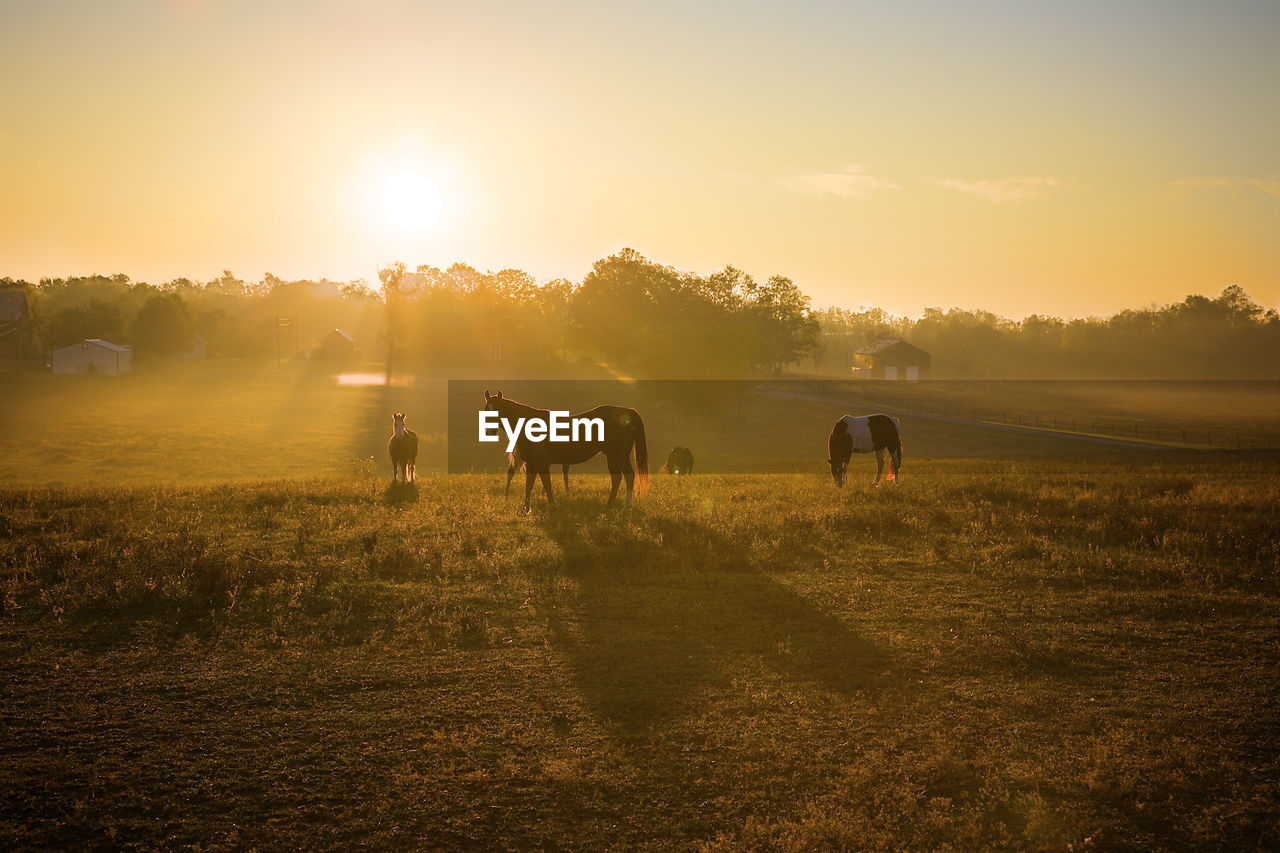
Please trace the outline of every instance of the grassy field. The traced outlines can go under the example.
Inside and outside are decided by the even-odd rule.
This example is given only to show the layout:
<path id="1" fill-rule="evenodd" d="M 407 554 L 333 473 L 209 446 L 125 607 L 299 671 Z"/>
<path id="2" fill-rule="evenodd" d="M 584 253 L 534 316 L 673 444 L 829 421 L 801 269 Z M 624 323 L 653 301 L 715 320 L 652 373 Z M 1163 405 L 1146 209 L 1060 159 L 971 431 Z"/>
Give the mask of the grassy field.
<path id="1" fill-rule="evenodd" d="M 0 373 L 0 486 L 190 484 L 282 478 L 390 476 L 385 447 L 393 411 L 404 410 L 420 439 L 419 472 L 496 471 L 506 466 L 501 451 L 474 443 L 474 414 L 487 381 L 451 386 L 444 375 L 400 376 L 393 385 L 341 385 L 336 375 L 321 369 L 213 361 L 118 377 L 55 377 L 38 373 Z M 1126 437 L 1177 439 L 1169 424 L 1191 423 L 1192 439 L 1205 439 L 1204 424 L 1216 416 L 1220 438 L 1244 430 L 1246 446 L 1265 447 L 1271 433 L 1280 449 L 1280 390 L 1268 383 L 1186 383 L 925 383 L 768 382 L 737 396 L 717 390 L 716 406 L 682 406 L 640 387 L 606 383 L 494 379 L 509 396 L 548 407 L 583 408 L 603 400 L 637 407 L 646 417 L 651 452 L 661 461 L 672 445 L 693 447 L 700 472 L 799 473 L 822 471 L 829 426 L 842 414 L 882 410 L 901 415 L 908 458 L 1008 457 L 1087 453 L 1104 461 L 1129 450 L 1052 433 L 1003 429 L 964 420 L 999 411 L 1028 423 L 1076 420 L 1079 431 Z M 1097 429 L 1084 425 L 1088 411 L 1116 427 Z M 455 464 L 450 468 L 449 434 L 469 437 L 453 448 Z M 579 470 L 604 473 L 599 459 Z M 376 365 L 364 369 L 376 378 Z"/>
<path id="2" fill-rule="evenodd" d="M 1280 467 L 1275 460 L 1153 455 L 1103 475 L 1065 460 L 919 462 L 899 488 L 836 490 L 819 476 L 714 476 L 659 480 L 630 516 L 602 511 L 605 479 L 587 476 L 563 507 L 520 518 L 495 477 L 433 477 L 392 493 L 365 480 L 96 489 L 10 489 L 0 493 L 4 744 L 0 748 L 0 846 L 11 849 L 80 847 L 566 849 L 1270 849 L 1280 844 L 1280 587 Z"/>
<path id="3" fill-rule="evenodd" d="M 608 478 L 579 467 L 569 499 L 522 517 L 498 475 L 424 475 L 415 488 L 388 489 L 383 455 L 391 410 L 406 408 L 424 440 L 421 470 L 444 470 L 447 426 L 442 380 L 378 387 L 214 365 L 108 383 L 0 374 L 7 400 L 0 421 L 0 849 L 321 849 L 770 850 L 1263 850 L 1280 848 L 1280 457 L 1266 453 L 1153 451 L 904 415 L 908 455 L 901 486 L 869 489 L 874 463 L 856 458 L 849 489 L 835 490 L 822 462 L 826 429 L 844 401 L 764 392 L 731 429 L 732 455 L 706 443 L 726 427 L 652 414 L 654 455 L 697 429 L 700 471 L 777 464 L 797 473 L 704 473 L 680 481 L 660 476 L 630 514 L 603 511 Z"/>
<path id="4" fill-rule="evenodd" d="M 1272 381 L 1021 381 L 948 381 L 917 383 L 874 382 L 830 383 L 831 389 L 842 389 L 845 396 L 863 405 L 962 419 L 1008 423 L 1175 444 L 1241 449 L 1280 449 L 1280 383 Z"/>

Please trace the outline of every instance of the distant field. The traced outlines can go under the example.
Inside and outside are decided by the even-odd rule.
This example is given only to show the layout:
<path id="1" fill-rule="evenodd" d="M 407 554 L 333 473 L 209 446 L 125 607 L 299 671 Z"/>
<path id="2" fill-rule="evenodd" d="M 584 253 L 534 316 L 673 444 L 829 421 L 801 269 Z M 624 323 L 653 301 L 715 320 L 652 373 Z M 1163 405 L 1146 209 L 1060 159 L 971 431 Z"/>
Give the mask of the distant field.
<path id="1" fill-rule="evenodd" d="M 402 849 L 1005 850 L 1260 850 L 1280 846 L 1280 463 L 1271 455 L 1108 455 L 1105 469 L 1062 457 L 914 460 L 901 487 L 870 490 L 863 479 L 840 492 L 821 474 L 660 477 L 630 515 L 603 512 L 606 478 L 580 475 L 562 508 L 521 517 L 496 476 L 425 477 L 414 490 L 358 478 L 188 486 L 0 489 L 0 848 Z M 271 409 L 273 428 L 329 410 L 333 424 L 361 424 L 360 417 L 296 399 Z M 143 420 L 164 420 L 173 408 L 157 403 Z M 356 395 L 364 410 L 379 413 L 382 401 Z"/>
<path id="2" fill-rule="evenodd" d="M 506 465 L 501 450 L 475 444 L 470 423 L 487 380 L 468 387 L 466 396 L 450 401 L 444 377 L 400 375 L 392 386 L 340 384 L 332 371 L 317 365 L 276 370 L 274 364 L 213 361 L 118 377 L 58 377 L 37 373 L 0 373 L 0 486 L 31 485 L 194 483 L 309 477 L 390 476 L 385 447 L 392 411 L 405 410 L 421 441 L 419 471 L 444 473 L 449 463 L 450 408 L 463 422 L 470 447 L 455 445 L 455 470 L 496 471 Z M 1188 444 L 1202 445 L 1204 424 L 1213 422 L 1220 433 L 1213 443 L 1233 445 L 1236 433 L 1252 436 L 1243 446 L 1264 448 L 1272 432 L 1280 450 L 1280 391 L 1275 383 L 922 383 L 845 382 L 687 383 L 688 388 L 720 388 L 714 405 L 677 404 L 616 383 L 493 379 L 509 395 L 548 407 L 586 405 L 605 401 L 637 406 L 646 419 L 650 448 L 659 465 L 671 445 L 692 446 L 700 470 L 711 472 L 814 472 L 822 470 L 827 432 L 838 415 L 883 409 L 901 415 L 908 460 L 965 457 L 997 458 L 1069 454 L 1100 461 L 1134 449 L 1041 432 L 1004 429 L 968 421 L 1010 418 L 1087 433 L 1179 443 L 1175 425 L 1191 424 Z M 579 469 L 585 473 L 605 471 L 599 460 Z M 723 388 L 748 387 L 751 392 L 733 397 Z M 356 369 L 378 379 L 380 365 Z M 580 399 L 558 389 L 578 385 Z M 1088 416 L 1104 419 L 1101 428 L 1086 422 Z"/>
<path id="3" fill-rule="evenodd" d="M 829 387 L 870 404 L 963 419 L 1009 423 L 1151 441 L 1231 448 L 1280 450 L 1280 381 L 1025 381 L 939 381 L 915 384 L 887 382 L 829 383 Z"/>
<path id="4" fill-rule="evenodd" d="M 152 374 L 141 372 L 120 377 L 53 376 L 45 374 L 0 374 L 5 403 L 0 418 L 0 484 L 145 484 L 351 475 L 387 471 L 385 442 L 391 431 L 391 414 L 401 400 L 401 389 L 373 386 L 340 386 L 330 372 L 279 372 L 266 365 L 212 361 Z M 411 421 L 421 434 L 424 466 L 444 465 L 444 413 L 419 407 Z"/>

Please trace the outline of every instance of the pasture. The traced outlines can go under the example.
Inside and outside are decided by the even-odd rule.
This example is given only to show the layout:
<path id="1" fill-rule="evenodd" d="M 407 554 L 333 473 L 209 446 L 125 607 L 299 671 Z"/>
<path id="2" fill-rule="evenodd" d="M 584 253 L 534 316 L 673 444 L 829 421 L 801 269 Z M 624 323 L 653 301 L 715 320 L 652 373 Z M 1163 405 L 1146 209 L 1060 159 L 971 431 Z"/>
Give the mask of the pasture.
<path id="1" fill-rule="evenodd" d="M 54 393 L 21 377 L 0 420 L 0 662 L 5 739 L 0 748 L 0 845 L 7 849 L 138 848 L 700 849 L 706 851 L 848 849 L 1270 849 L 1280 846 L 1280 459 L 1265 453 L 1154 451 L 995 432 L 942 420 L 903 421 L 907 455 L 900 487 L 869 489 L 875 462 L 855 456 L 848 488 L 835 490 L 820 458 L 799 474 L 700 473 L 685 479 L 659 476 L 630 514 L 604 511 L 607 477 L 574 471 L 574 490 L 553 513 L 535 499 L 533 516 L 520 517 L 499 473 L 443 476 L 445 417 L 413 405 L 415 395 L 444 395 L 443 386 L 348 388 L 318 381 L 169 383 L 140 376 L 134 386 L 64 385 Z M 390 412 L 403 409 L 422 440 L 417 487 L 387 488 Z M 826 417 L 825 402 L 780 401 L 795 409 Z M 661 432 L 650 444 L 659 461 L 672 441 Z M 813 437 L 820 457 L 830 420 Z"/>

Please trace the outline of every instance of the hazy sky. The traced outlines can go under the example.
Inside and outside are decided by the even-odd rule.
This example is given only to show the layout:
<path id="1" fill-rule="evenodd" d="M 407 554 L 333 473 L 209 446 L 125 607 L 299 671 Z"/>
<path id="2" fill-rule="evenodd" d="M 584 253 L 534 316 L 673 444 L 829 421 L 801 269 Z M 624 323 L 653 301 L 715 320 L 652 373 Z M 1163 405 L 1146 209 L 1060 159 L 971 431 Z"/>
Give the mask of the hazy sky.
<path id="1" fill-rule="evenodd" d="M 0 274 L 19 278 L 118 273 L 156 283 L 183 276 L 206 281 L 228 268 L 242 278 L 366 278 L 387 262 L 525 269 L 540 279 L 581 279 L 594 261 L 627 246 L 667 264 L 704 274 L 731 263 L 760 278 L 786 274 L 821 305 L 874 305 L 913 315 L 926 306 L 982 308 L 1009 316 L 1104 314 L 1239 284 L 1266 306 L 1280 305 L 1280 5 L 1275 2 L 814 2 L 360 2 L 0 0 Z"/>

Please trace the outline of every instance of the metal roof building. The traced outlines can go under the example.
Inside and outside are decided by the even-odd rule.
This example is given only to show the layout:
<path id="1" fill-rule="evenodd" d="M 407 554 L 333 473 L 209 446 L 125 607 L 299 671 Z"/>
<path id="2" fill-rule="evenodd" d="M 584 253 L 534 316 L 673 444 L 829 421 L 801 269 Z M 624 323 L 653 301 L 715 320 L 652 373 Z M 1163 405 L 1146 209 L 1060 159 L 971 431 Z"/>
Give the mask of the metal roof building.
<path id="1" fill-rule="evenodd" d="M 117 375 L 131 371 L 132 350 L 128 347 L 115 344 L 99 339 L 89 339 L 55 350 L 52 355 L 52 371 L 56 374 Z"/>

